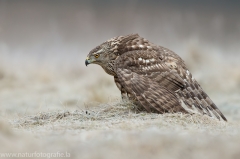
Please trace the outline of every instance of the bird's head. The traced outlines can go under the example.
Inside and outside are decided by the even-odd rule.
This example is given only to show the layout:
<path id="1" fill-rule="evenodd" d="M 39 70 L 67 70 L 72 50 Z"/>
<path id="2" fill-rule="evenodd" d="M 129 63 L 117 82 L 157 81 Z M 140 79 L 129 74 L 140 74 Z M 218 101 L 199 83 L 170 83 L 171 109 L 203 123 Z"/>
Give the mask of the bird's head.
<path id="1" fill-rule="evenodd" d="M 104 67 L 111 62 L 115 60 L 118 56 L 125 52 L 127 48 L 127 44 L 131 44 L 128 42 L 131 41 L 139 37 L 139 35 L 137 34 L 129 34 L 131 35 L 123 36 L 119 36 L 111 39 L 94 48 L 95 49 L 91 50 L 87 57 L 85 61 L 85 64 L 86 66 L 90 64 L 98 64 L 103 67 Z"/>
<path id="2" fill-rule="evenodd" d="M 113 48 L 114 49 L 111 45 L 111 43 L 107 42 L 105 42 L 100 45 L 96 47 L 92 50 L 90 52 L 87 57 L 85 61 L 85 64 L 86 66 L 90 64 L 98 64 L 102 66 L 103 65 L 113 58 L 112 56 L 113 56 L 114 54 L 115 56 Z"/>

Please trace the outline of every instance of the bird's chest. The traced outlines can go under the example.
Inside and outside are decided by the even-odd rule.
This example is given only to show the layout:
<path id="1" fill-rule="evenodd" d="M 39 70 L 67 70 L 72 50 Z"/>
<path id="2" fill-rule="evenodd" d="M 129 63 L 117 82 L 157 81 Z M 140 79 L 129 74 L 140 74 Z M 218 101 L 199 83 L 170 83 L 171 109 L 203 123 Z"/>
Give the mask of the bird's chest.
<path id="1" fill-rule="evenodd" d="M 106 73 L 112 76 L 116 76 L 116 74 L 113 67 L 113 64 L 108 64 L 104 66 L 102 66 L 102 67 Z"/>

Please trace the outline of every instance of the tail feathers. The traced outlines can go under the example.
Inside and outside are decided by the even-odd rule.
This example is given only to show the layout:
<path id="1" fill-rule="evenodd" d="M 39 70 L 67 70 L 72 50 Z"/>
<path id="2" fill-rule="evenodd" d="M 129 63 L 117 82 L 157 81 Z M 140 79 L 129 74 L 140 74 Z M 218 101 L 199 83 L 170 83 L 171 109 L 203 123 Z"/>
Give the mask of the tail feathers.
<path id="1" fill-rule="evenodd" d="M 220 120 L 221 119 L 222 119 L 226 121 L 228 120 L 225 117 L 217 107 L 212 101 L 206 93 L 205 93 L 197 82 L 195 79 L 195 81 L 191 81 L 191 84 L 188 84 L 190 83 L 186 81 L 186 87 L 182 89 L 177 92 L 176 93 L 185 105 L 187 110 L 191 112 L 203 114 L 205 114 L 211 117 L 215 117 Z"/>

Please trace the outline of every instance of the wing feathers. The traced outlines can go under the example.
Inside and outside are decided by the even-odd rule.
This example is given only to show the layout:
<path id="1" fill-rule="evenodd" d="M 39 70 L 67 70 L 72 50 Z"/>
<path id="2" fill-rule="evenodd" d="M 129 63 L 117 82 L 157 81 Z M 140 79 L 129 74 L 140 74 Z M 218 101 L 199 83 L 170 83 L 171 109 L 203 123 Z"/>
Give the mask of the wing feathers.
<path id="1" fill-rule="evenodd" d="M 221 118 L 226 121 L 226 119 L 224 116 L 203 90 L 187 69 L 182 59 L 177 55 L 169 50 L 164 53 L 159 51 L 165 51 L 165 49 L 160 49 L 160 47 L 156 47 L 154 48 L 159 50 L 145 50 L 129 51 L 123 54 L 117 59 L 115 64 L 114 69 L 119 79 L 120 83 L 133 98 L 137 101 L 149 112 L 156 111 L 161 113 L 168 112 L 178 112 L 191 113 L 193 112 L 188 110 L 196 111 L 201 114 L 206 114 L 211 117 L 214 116 L 219 119 Z M 184 107 L 182 104 L 183 101 Z"/>
<path id="2" fill-rule="evenodd" d="M 148 112 L 158 112 L 162 113 L 167 112 L 177 112 L 182 111 L 180 112 L 188 113 L 181 106 L 176 96 L 171 92 L 166 89 L 166 88 L 162 87 L 155 82 L 148 78 L 143 76 L 141 76 L 133 72 L 129 74 L 128 75 L 128 71 L 125 70 L 127 69 L 121 69 L 119 67 L 117 73 L 119 80 L 124 87 L 130 94 L 134 94 L 135 97 Z M 127 78 L 130 77 L 132 78 Z"/>

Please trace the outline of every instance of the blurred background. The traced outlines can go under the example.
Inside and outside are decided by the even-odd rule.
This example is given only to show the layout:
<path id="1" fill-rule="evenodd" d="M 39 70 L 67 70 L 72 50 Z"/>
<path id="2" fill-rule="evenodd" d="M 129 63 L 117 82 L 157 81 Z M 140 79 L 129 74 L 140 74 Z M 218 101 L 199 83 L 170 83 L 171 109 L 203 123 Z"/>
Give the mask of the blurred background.
<path id="1" fill-rule="evenodd" d="M 166 47 L 180 55 L 184 59 L 192 73 L 212 99 L 228 118 L 238 119 L 240 107 L 240 22 L 240 1 L 234 0 L 202 1 L 178 0 L 163 1 L 155 0 L 112 1 L 106 0 L 99 1 L 95 0 L 84 1 L 70 0 L 32 1 L 20 0 L 0 0 L 0 112 L 1 116 L 13 117 L 17 115 L 26 115 L 39 112 L 60 109 L 75 109 L 119 99 L 120 93 L 114 83 L 112 77 L 108 75 L 97 65 L 84 66 L 84 62 L 87 54 L 96 46 L 113 37 L 136 33 L 156 44 Z"/>

